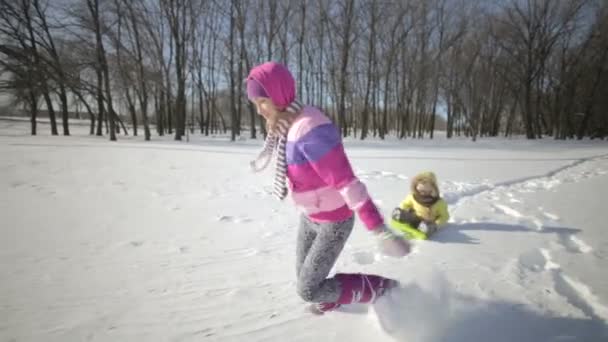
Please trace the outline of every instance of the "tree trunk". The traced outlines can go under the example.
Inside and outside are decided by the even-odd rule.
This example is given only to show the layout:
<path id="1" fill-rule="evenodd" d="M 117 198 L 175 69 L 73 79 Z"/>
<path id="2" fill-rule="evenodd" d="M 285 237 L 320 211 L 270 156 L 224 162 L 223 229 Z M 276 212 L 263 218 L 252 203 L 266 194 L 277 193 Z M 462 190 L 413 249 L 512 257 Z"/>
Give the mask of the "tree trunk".
<path id="1" fill-rule="evenodd" d="M 133 128 L 133 135 L 136 136 L 138 135 L 137 130 L 137 118 L 135 105 L 131 95 L 131 93 L 128 87 L 126 87 L 125 90 L 125 97 L 126 95 L 128 109 L 131 117 Z"/>
<path id="2" fill-rule="evenodd" d="M 27 30 L 29 35 L 28 39 L 30 44 L 31 53 L 34 59 L 34 69 L 38 75 L 43 97 L 46 103 L 48 113 L 51 125 L 51 131 L 52 135 L 58 135 L 55 114 L 50 95 L 47 81 L 48 75 L 48 70 L 42 66 L 41 58 L 38 49 L 38 44 L 35 37 L 33 22 L 30 14 L 31 8 L 31 2 L 22 1 L 22 10 Z"/>
<path id="3" fill-rule="evenodd" d="M 96 48 L 98 68 L 103 75 L 103 87 L 105 87 L 105 98 L 108 108 L 108 113 L 107 118 L 109 122 L 110 141 L 116 141 L 116 130 L 113 112 L 112 100 L 108 66 L 105 55 L 105 51 L 104 49 L 100 22 L 101 18 L 99 11 L 99 0 L 87 0 L 87 4 L 92 16 L 94 28 L 94 32 L 96 37 Z M 102 97 L 102 95 L 98 93 L 98 97 Z M 103 100 L 99 98 L 98 102 Z"/>
<path id="4" fill-rule="evenodd" d="M 42 81 L 43 85 L 43 95 L 47 108 L 50 121 L 51 125 L 51 129 L 52 135 L 58 135 L 58 133 L 56 121 L 56 117 L 53 105 L 52 100 L 49 93 L 48 94 L 48 89 L 46 85 L 46 81 Z"/>
<path id="5" fill-rule="evenodd" d="M 37 135 L 37 123 L 38 107 L 37 100 L 36 96 L 30 88 L 30 91 L 28 92 L 29 96 L 31 112 L 31 116 L 30 120 L 31 124 L 31 135 Z"/>
<path id="6" fill-rule="evenodd" d="M 98 64 L 95 69 L 96 69 L 97 79 L 97 87 L 96 89 L 97 93 L 96 95 L 98 107 L 98 123 L 96 135 L 101 137 L 103 134 L 103 124 L 105 120 L 104 113 L 105 111 L 103 99 L 103 75 Z"/>
<path id="7" fill-rule="evenodd" d="M 341 64 L 339 86 L 338 119 L 339 126 L 343 136 L 346 136 L 347 132 L 345 113 L 346 111 L 346 102 L 347 80 L 348 80 L 347 75 L 351 43 L 351 36 L 354 7 L 354 0 L 346 0 L 345 9 L 343 14 L 344 20 L 344 27 L 342 39 Z"/>
<path id="8" fill-rule="evenodd" d="M 229 69 L 230 91 L 230 101 L 231 123 L 231 141 L 235 141 L 238 130 L 237 113 L 235 93 L 235 76 L 234 67 L 235 53 L 234 49 L 235 33 L 235 14 L 234 12 L 237 0 L 231 0 L 230 17 L 229 51 Z"/>
<path id="9" fill-rule="evenodd" d="M 446 114 L 447 116 L 446 130 L 447 138 L 452 138 L 453 134 L 453 106 L 451 96 L 451 91 L 448 91 L 447 108 Z"/>
<path id="10" fill-rule="evenodd" d="M 367 139 L 369 127 L 369 105 L 371 88 L 373 76 L 372 72 L 375 61 L 376 22 L 377 15 L 376 14 L 377 10 L 376 3 L 372 1 L 370 12 L 370 29 L 369 38 L 368 55 L 366 87 L 365 90 L 364 103 L 363 110 L 361 114 L 361 132 L 360 139 L 362 140 Z"/>
<path id="11" fill-rule="evenodd" d="M 73 89 L 70 89 L 76 96 L 79 102 L 83 104 L 85 107 L 89 116 L 91 121 L 90 126 L 90 135 L 94 135 L 95 133 L 95 116 L 90 105 L 88 103 L 80 91 L 78 91 L 72 88 Z"/>
<path id="12" fill-rule="evenodd" d="M 584 111 L 584 116 L 582 121 L 579 127 L 577 135 L 578 140 L 581 140 L 584 136 L 588 128 L 588 125 L 591 117 L 594 101 L 598 92 L 600 81 L 602 80 L 602 76 L 604 69 L 605 64 L 608 54 L 608 44 L 603 50 L 600 58 L 597 64 L 597 69 L 591 90 L 591 93 L 586 101 L 586 105 Z"/>
<path id="13" fill-rule="evenodd" d="M 302 96 L 303 92 L 302 91 L 302 83 L 304 78 L 303 71 L 303 54 L 305 38 L 306 20 L 306 0 L 302 0 L 300 6 L 301 4 L 300 11 L 301 18 L 300 25 L 300 33 L 298 41 L 298 85 L 297 92 L 298 96 Z"/>
<path id="14" fill-rule="evenodd" d="M 531 81 L 526 81 L 525 85 L 524 104 L 524 120 L 525 124 L 526 136 L 529 139 L 535 139 L 535 135 L 533 127 L 533 122 L 532 115 L 533 117 L 532 108 L 531 96 L 532 98 L 531 90 L 532 84 L 531 86 Z"/>
<path id="15" fill-rule="evenodd" d="M 68 102 L 67 95 L 65 87 L 61 81 L 59 84 L 59 91 L 60 89 L 59 96 L 60 100 L 62 109 L 62 118 L 63 134 L 64 136 L 68 136 L 70 135 L 69 126 L 69 115 Z"/>
<path id="16" fill-rule="evenodd" d="M 124 123 L 120 118 L 117 113 L 113 110 L 112 111 L 112 117 L 113 117 L 115 121 L 115 131 L 116 133 L 120 133 L 120 129 L 122 126 L 123 131 L 125 136 L 128 136 L 128 131 Z M 116 122 L 118 122 L 118 126 L 116 123 Z"/>

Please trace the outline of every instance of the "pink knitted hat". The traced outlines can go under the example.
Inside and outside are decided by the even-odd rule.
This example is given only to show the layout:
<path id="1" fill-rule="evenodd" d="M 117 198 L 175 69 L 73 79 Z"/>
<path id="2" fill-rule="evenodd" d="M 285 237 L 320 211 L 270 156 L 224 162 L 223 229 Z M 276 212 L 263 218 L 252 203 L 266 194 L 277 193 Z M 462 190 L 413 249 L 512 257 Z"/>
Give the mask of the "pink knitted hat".
<path id="1" fill-rule="evenodd" d="M 289 106 L 296 98 L 296 91 L 294 78 L 286 66 L 276 62 L 267 62 L 253 68 L 250 72 L 247 78 L 247 92 L 249 98 L 262 97 L 269 97 L 277 107 L 283 109 Z"/>

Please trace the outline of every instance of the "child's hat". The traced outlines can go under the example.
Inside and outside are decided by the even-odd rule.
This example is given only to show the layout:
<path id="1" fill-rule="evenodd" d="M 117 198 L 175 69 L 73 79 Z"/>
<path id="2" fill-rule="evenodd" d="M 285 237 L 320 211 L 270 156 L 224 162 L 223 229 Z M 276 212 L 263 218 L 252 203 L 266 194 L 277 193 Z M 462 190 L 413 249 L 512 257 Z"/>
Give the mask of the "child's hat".
<path id="1" fill-rule="evenodd" d="M 276 62 L 267 62 L 253 68 L 250 72 L 247 78 L 247 94 L 250 99 L 257 97 L 269 97 L 278 108 L 286 108 L 295 100 L 296 96 L 295 80 L 286 66 Z"/>

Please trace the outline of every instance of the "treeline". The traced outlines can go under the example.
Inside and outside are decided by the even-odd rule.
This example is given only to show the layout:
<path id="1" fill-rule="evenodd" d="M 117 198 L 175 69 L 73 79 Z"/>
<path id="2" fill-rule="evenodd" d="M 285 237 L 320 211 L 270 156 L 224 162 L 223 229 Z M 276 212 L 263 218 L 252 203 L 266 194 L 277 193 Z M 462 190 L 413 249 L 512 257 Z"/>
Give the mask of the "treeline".
<path id="1" fill-rule="evenodd" d="M 230 133 L 233 139 L 245 134 L 252 138 L 264 133 L 264 124 L 245 98 L 243 81 L 252 66 L 270 59 L 286 63 L 294 74 L 300 99 L 328 111 L 344 134 L 364 139 L 370 136 L 433 137 L 437 122 L 444 120 L 448 136 L 461 135 L 472 137 L 524 134 L 530 139 L 550 136 L 559 139 L 608 136 L 608 77 L 608 2 L 600 0 L 512 0 L 497 2 L 479 2 L 463 0 L 283 0 L 0 0 L 0 91 L 11 94 L 13 104 L 30 112 L 32 134 L 36 134 L 36 120 L 41 110 L 49 115 L 52 134 L 59 134 L 58 117 L 63 135 L 69 135 L 69 114 L 79 108 L 90 117 L 90 133 L 115 138 L 117 133 L 143 134 L 148 141 L 154 131 L 159 135 L 170 134 L 180 141 L 188 129 L 203 134 Z"/>

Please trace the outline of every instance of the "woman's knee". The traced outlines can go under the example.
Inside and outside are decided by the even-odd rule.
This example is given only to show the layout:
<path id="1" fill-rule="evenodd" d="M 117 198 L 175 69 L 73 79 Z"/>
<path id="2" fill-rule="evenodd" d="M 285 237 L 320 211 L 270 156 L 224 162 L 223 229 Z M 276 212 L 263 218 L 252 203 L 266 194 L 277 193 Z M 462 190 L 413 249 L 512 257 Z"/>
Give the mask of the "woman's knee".
<path id="1" fill-rule="evenodd" d="M 309 302 L 314 302 L 315 296 L 315 294 L 317 290 L 317 286 L 315 286 L 311 284 L 306 282 L 307 281 L 298 280 L 297 285 L 297 292 L 298 294 L 304 301 Z"/>

